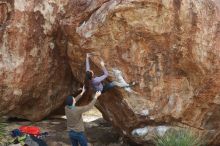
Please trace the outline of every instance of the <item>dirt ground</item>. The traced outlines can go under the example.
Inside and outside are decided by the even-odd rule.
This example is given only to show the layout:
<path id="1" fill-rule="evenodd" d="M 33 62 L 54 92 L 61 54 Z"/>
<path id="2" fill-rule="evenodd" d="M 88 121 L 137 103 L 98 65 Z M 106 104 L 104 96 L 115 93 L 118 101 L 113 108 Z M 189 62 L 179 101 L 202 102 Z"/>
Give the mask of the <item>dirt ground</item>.
<path id="1" fill-rule="evenodd" d="M 83 119 L 85 123 L 86 133 L 89 143 L 92 146 L 134 146 L 134 144 L 129 144 L 126 142 L 124 142 L 124 140 L 111 125 L 103 119 L 101 113 L 95 108 L 91 110 L 83 115 Z M 8 125 L 7 127 L 7 131 L 10 131 L 24 125 L 32 125 L 40 127 L 42 133 L 43 132 L 47 132 L 50 134 L 44 138 L 44 140 L 48 145 L 49 146 L 69 146 L 71 145 L 66 128 L 66 120 L 64 115 L 56 115 L 43 120 L 39 122 L 32 122 L 15 118 L 10 118 L 12 119 L 7 120 Z"/>

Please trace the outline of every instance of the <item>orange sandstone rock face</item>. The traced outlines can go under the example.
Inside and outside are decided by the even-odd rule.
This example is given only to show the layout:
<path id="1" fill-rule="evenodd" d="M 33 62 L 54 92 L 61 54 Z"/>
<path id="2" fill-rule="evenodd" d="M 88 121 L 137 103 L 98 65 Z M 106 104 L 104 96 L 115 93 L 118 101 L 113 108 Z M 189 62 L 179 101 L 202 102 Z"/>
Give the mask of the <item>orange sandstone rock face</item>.
<path id="1" fill-rule="evenodd" d="M 66 0 L 57 1 L 53 0 L 41 0 L 35 1 L 21 0 L 11 1 L 1 0 L 0 5 L 0 63 L 1 95 L 0 110 L 2 114 L 18 115 L 33 120 L 40 120 L 61 105 L 65 95 L 69 94 L 78 83 L 82 83 L 85 76 L 85 53 L 94 52 L 104 59 L 110 75 L 107 82 L 114 80 L 128 82 L 134 81 L 138 84 L 131 89 L 125 89 L 116 88 L 102 95 L 99 100 L 97 106 L 105 118 L 109 121 L 124 135 L 136 142 L 141 143 L 149 140 L 152 132 L 163 134 L 171 128 L 184 127 L 190 127 L 207 137 L 208 144 L 218 145 L 220 140 L 220 53 L 219 18 L 220 2 L 216 0 L 202 0 L 198 1 L 190 0 L 76 0 L 72 1 Z M 101 74 L 98 56 L 91 58 L 91 66 L 97 75 Z M 72 69 L 72 78 L 68 63 Z"/>
<path id="2" fill-rule="evenodd" d="M 60 106 L 63 102 L 66 95 L 71 93 L 72 89 L 72 83 L 73 79 L 69 65 L 66 56 L 65 40 L 62 40 L 60 28 L 58 28 L 57 21 L 62 13 L 62 8 L 58 3 L 45 1 L 17 0 L 1 0 L 0 3 L 0 115 L 4 114 L 24 118 L 35 121 L 40 120 L 46 116 L 52 111 Z M 56 43 L 57 40 L 65 43 Z"/>
<path id="3" fill-rule="evenodd" d="M 219 15 L 219 1 L 201 0 L 202 1 L 184 0 L 113 0 L 104 3 L 93 10 L 92 4 L 84 8 L 84 12 L 92 11 L 86 17 L 84 13 L 79 16 L 84 19 L 76 25 L 76 29 L 72 29 L 71 25 L 63 26 L 68 36 L 68 55 L 71 60 L 70 63 L 74 76 L 81 81 L 83 80 L 82 72 L 82 68 L 85 58 L 85 53 L 94 51 L 103 58 L 110 73 L 109 81 L 124 79 L 128 83 L 132 81 L 138 82 L 136 86 L 132 89 L 136 92 L 129 92 L 122 89 L 116 88 L 102 95 L 97 106 L 106 118 L 125 135 L 137 142 L 143 142 L 150 138 L 152 132 L 164 132 L 171 128 L 182 127 L 190 127 L 208 137 L 208 142 L 212 144 L 219 144 L 220 138 L 220 80 Z M 96 74 L 101 74 L 97 67 L 100 66 L 97 57 L 93 57 L 92 60 Z"/>

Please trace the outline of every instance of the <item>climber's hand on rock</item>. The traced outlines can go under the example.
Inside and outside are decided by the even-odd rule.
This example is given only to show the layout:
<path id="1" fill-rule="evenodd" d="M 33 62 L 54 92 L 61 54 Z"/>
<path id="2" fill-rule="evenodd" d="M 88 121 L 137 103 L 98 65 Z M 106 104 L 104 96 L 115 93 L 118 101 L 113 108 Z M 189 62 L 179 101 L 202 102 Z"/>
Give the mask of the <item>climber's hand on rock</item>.
<path id="1" fill-rule="evenodd" d="M 103 68 L 105 65 L 104 61 L 102 59 L 100 63 Z"/>
<path id="2" fill-rule="evenodd" d="M 86 55 L 87 58 L 91 57 L 91 55 L 92 54 L 88 53 Z"/>

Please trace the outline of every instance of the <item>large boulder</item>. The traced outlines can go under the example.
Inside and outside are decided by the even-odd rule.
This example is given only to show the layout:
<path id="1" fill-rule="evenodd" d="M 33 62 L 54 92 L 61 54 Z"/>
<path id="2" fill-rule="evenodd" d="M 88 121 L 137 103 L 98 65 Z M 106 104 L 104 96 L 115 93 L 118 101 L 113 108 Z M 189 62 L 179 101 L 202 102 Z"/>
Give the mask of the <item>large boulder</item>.
<path id="1" fill-rule="evenodd" d="M 64 35 L 62 35 L 57 20 L 60 20 L 60 15 L 64 12 L 61 4 L 53 2 L 49 2 L 46 0 L 33 1 L 27 0 L 1 0 L 0 3 L 0 113 L 1 115 L 5 114 L 35 121 L 40 120 L 62 105 L 65 96 L 72 92 L 73 79 L 66 55 L 66 48 Z M 59 43 L 55 42 L 59 39 Z"/>
<path id="2" fill-rule="evenodd" d="M 116 88 L 102 95 L 97 106 L 103 114 L 121 133 L 139 143 L 149 140 L 151 133 L 163 134 L 170 128 L 186 127 L 191 128 L 196 131 L 207 137 L 207 141 L 213 145 L 219 144 L 220 138 L 220 64 L 219 9 L 219 1 L 203 0 L 198 1 L 190 0 L 114 0 L 110 0 L 101 5 L 95 1 L 86 1 L 74 9 L 78 11 L 77 19 L 81 18 L 77 24 L 77 20 L 72 18 L 67 18 L 69 25 L 63 25 L 65 31 L 68 37 L 68 54 L 73 74 L 79 81 L 83 81 L 85 66 L 85 53 L 90 52 L 94 52 L 105 60 L 110 75 L 108 81 L 118 80 L 123 80 L 128 83 L 134 81 L 138 84 L 131 89 L 124 89 Z M 91 58 L 92 66 L 96 74 L 101 74 L 99 67 L 99 57 L 95 56 Z"/>
<path id="3" fill-rule="evenodd" d="M 190 0 L 89 0 L 40 0 L 36 1 L 26 0 L 0 0 L 0 7 L 0 54 L 0 77 L 1 81 L 0 86 L 1 95 L 0 110 L 1 114 L 5 114 L 22 117 L 32 120 L 40 120 L 61 105 L 66 95 L 72 92 L 74 87 L 83 82 L 85 75 L 85 54 L 89 52 L 96 52 L 96 56 L 91 58 L 91 67 L 97 75 L 101 73 L 99 62 L 99 56 L 103 58 L 105 62 L 110 75 L 107 82 L 115 80 L 129 83 L 135 81 L 137 85 L 127 89 L 116 88 L 103 94 L 100 98 L 97 106 L 105 118 L 124 135 L 138 143 L 142 143 L 150 139 L 151 133 L 163 134 L 168 130 L 173 128 L 184 127 L 192 128 L 207 137 L 208 142 L 213 145 L 218 145 L 220 140 L 220 53 L 219 18 L 220 2 L 216 0 L 202 0 L 198 1 Z"/>

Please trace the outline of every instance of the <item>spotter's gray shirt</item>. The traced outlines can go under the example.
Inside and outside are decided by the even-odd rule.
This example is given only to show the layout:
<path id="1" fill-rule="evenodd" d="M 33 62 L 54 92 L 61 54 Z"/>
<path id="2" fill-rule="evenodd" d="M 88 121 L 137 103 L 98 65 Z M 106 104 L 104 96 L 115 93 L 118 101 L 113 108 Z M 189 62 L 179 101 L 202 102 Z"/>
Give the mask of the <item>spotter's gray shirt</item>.
<path id="1" fill-rule="evenodd" d="M 76 106 L 71 108 L 67 106 L 65 106 L 65 112 L 67 119 L 67 129 L 68 131 L 73 130 L 77 132 L 83 132 L 85 130 L 82 117 L 82 114 L 87 111 L 91 109 L 94 105 L 96 101 L 96 100 L 94 97 L 93 99 L 88 105 L 84 106 Z"/>

